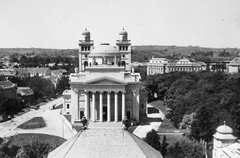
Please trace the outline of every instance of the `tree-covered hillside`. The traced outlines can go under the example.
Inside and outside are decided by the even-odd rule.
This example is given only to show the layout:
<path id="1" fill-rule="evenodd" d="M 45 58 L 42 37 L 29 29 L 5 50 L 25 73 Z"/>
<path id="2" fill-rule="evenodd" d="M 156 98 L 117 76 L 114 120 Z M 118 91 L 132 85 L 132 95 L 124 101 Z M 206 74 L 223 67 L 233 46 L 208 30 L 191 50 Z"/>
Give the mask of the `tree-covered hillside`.
<path id="1" fill-rule="evenodd" d="M 229 74 L 218 72 L 175 72 L 173 73 L 163 74 L 159 74 L 153 75 L 148 77 L 145 83 L 145 87 L 148 92 L 148 101 L 150 102 L 154 100 L 164 100 L 169 109 L 167 116 L 172 122 L 174 126 L 178 128 L 184 124 L 184 116 L 192 114 L 193 118 L 192 122 L 190 124 L 191 133 L 190 134 L 193 138 L 198 139 L 203 139 L 209 142 L 212 138 L 212 136 L 215 131 L 216 127 L 226 121 L 227 125 L 233 128 L 236 135 L 240 138 L 240 74 Z"/>

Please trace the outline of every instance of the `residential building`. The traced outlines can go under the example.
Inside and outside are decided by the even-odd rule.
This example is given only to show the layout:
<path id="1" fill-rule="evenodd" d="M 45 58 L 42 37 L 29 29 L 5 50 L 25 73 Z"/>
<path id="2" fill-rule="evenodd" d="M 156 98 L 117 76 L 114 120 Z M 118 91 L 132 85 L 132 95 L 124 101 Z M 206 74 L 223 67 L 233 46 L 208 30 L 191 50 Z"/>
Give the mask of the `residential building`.
<path id="1" fill-rule="evenodd" d="M 14 68 L 14 69 L 16 72 L 16 76 L 21 77 L 21 78 L 28 77 L 30 75 L 28 71 L 26 70 L 28 69 L 22 68 Z"/>
<path id="2" fill-rule="evenodd" d="M 188 72 L 197 71 L 206 70 L 207 65 L 205 63 L 201 62 L 193 62 L 188 59 L 182 59 L 175 61 L 171 61 L 165 58 L 155 58 L 153 57 L 149 62 L 147 66 L 147 75 L 160 74 L 161 74 L 178 71 L 184 71 Z"/>
<path id="3" fill-rule="evenodd" d="M 34 93 L 32 89 L 29 87 L 17 87 L 17 92 L 18 98 L 20 102 L 21 103 L 25 103 L 23 104 L 30 103 L 32 101 Z"/>
<path id="4" fill-rule="evenodd" d="M 27 70 L 30 75 L 30 77 L 37 76 L 37 75 L 40 76 L 51 76 L 51 70 L 48 68 L 27 68 Z"/>
<path id="5" fill-rule="evenodd" d="M 240 56 L 238 56 L 234 58 L 227 66 L 229 68 L 227 68 L 229 73 L 236 73 L 240 72 Z"/>
<path id="6" fill-rule="evenodd" d="M 0 103 L 9 98 L 16 98 L 17 92 L 17 88 L 16 84 L 14 84 L 10 81 L 6 80 L 8 81 L 0 81 Z"/>
<path id="7" fill-rule="evenodd" d="M 147 75 L 151 75 L 159 73 L 162 74 L 166 72 L 166 66 L 168 62 L 169 61 L 165 58 L 156 58 L 152 57 L 147 65 Z"/>
<path id="8" fill-rule="evenodd" d="M 181 59 L 175 62 L 169 62 L 166 66 L 166 70 L 167 74 L 169 72 L 180 71 L 184 71 L 189 72 L 198 71 L 202 70 L 202 69 L 201 65 L 195 62 L 192 62 L 188 59 Z"/>
<path id="9" fill-rule="evenodd" d="M 16 76 L 17 73 L 16 72 L 14 69 L 0 69 L 0 75 L 6 77 L 4 78 L 12 77 Z"/>
<path id="10" fill-rule="evenodd" d="M 220 71 L 223 72 L 227 72 L 227 64 L 229 63 L 223 62 L 211 62 L 209 65 L 209 70 L 212 71 L 216 72 Z"/>
<path id="11" fill-rule="evenodd" d="M 202 71 L 206 71 L 207 69 L 207 64 L 203 62 L 197 62 L 197 65 L 198 63 L 201 67 L 201 69 Z"/>
<path id="12" fill-rule="evenodd" d="M 51 76 L 55 76 L 59 77 L 63 75 L 63 73 L 64 73 L 68 72 L 64 69 L 60 69 L 56 70 L 51 70 Z"/>

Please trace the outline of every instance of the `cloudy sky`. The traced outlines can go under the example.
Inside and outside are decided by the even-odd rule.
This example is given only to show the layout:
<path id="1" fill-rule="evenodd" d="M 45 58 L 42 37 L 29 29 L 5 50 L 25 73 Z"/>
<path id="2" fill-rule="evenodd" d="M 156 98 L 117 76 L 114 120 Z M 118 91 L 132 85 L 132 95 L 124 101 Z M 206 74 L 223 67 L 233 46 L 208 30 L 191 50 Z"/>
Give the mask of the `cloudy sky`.
<path id="1" fill-rule="evenodd" d="M 236 47 L 240 48 L 240 0 L 0 0 L 0 48 L 7 48 L 22 47 L 27 48 L 31 47 L 44 48 L 62 48 L 69 49 L 78 47 L 78 40 L 83 39 L 81 34 L 86 28 L 91 32 L 91 36 L 97 46 L 105 41 L 115 46 L 115 41 L 119 38 L 118 35 L 123 26 L 128 33 L 133 45 L 170 45 L 187 46 L 191 45 L 195 46 L 212 47 Z"/>

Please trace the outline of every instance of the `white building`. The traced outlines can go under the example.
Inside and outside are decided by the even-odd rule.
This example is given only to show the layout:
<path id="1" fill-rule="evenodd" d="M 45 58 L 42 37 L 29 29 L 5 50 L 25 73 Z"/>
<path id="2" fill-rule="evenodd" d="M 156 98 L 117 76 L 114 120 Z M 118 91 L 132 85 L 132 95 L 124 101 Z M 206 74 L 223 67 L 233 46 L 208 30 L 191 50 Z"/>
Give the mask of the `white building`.
<path id="1" fill-rule="evenodd" d="M 235 57 L 227 66 L 228 68 L 228 72 L 231 73 L 236 73 L 240 72 L 240 56 L 237 56 L 239 57 Z"/>
<path id="2" fill-rule="evenodd" d="M 165 73 L 165 67 L 168 62 L 169 61 L 165 58 L 156 58 L 152 57 L 147 65 L 147 75 L 152 75 L 158 73 L 162 74 Z"/>
<path id="3" fill-rule="evenodd" d="M 237 139 L 234 135 L 233 137 L 233 130 L 228 126 L 227 126 L 224 121 L 224 125 L 222 125 L 218 127 L 216 132 L 213 136 L 213 146 L 212 157 L 215 158 L 240 158 L 240 145 L 238 141 L 237 143 Z"/>
<path id="4" fill-rule="evenodd" d="M 140 113 L 146 109 L 146 98 L 141 90 L 140 83 L 140 74 L 138 73 L 131 72 L 131 44 L 127 37 L 127 32 L 123 29 L 119 34 L 121 40 L 117 40 L 116 46 L 111 46 L 107 43 L 104 43 L 96 47 L 93 46 L 94 44 L 90 37 L 90 32 L 86 30 L 82 33 L 84 40 L 80 40 L 79 47 L 79 70 L 70 75 L 71 90 L 66 90 L 63 94 L 64 99 L 63 114 L 70 119 L 72 124 L 77 125 L 82 117 L 84 115 L 93 122 L 102 122 L 106 121 L 109 122 L 113 121 L 117 122 L 121 121 L 126 114 L 131 119 L 135 120 L 139 123 L 140 119 Z"/>
<path id="5" fill-rule="evenodd" d="M 206 70 L 206 64 L 203 62 L 192 62 L 188 59 L 182 59 L 175 61 L 169 61 L 168 59 L 164 58 L 155 58 L 153 57 L 149 62 L 147 66 L 147 75 L 160 74 L 172 72 L 179 71 L 193 72 L 193 71 L 197 72 L 196 71 Z"/>

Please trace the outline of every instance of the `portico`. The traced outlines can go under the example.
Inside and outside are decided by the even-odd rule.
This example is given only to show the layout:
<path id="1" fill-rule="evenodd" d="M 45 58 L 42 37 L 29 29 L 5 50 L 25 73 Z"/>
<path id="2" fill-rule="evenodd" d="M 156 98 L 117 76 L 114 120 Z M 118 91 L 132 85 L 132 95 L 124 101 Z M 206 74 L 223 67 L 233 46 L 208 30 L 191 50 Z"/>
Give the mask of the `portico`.
<path id="1" fill-rule="evenodd" d="M 84 113 L 87 119 L 92 120 L 93 122 L 97 121 L 101 122 L 105 121 L 109 122 L 113 121 L 117 122 L 122 120 L 124 118 L 125 114 L 125 91 L 85 91 L 84 96 L 85 94 L 85 109 Z M 120 108 L 122 113 L 121 114 L 119 119 L 119 110 Z M 107 110 L 105 112 L 104 109 L 105 106 Z M 110 100 L 113 98 L 114 102 Z M 106 115 L 105 119 L 104 121 L 104 115 Z M 122 102 L 119 104 L 120 100 Z"/>

